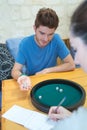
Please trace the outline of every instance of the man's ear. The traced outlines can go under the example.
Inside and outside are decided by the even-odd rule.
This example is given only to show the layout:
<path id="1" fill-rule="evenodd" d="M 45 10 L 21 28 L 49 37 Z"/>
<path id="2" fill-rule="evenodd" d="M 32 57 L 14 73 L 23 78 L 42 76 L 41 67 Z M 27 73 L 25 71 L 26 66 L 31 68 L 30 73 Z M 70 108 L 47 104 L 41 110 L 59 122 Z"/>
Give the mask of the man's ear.
<path id="1" fill-rule="evenodd" d="M 36 33 L 36 27 L 37 26 L 33 25 L 33 28 Z"/>

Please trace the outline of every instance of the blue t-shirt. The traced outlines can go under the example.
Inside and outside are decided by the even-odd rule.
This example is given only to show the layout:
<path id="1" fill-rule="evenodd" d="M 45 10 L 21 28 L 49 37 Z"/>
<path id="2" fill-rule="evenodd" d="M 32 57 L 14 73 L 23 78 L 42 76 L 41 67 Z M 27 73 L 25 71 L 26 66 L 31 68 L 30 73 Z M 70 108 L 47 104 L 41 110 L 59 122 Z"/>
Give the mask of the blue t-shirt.
<path id="1" fill-rule="evenodd" d="M 32 75 L 41 70 L 45 68 L 56 66 L 57 62 L 57 58 L 60 57 L 62 59 L 63 59 L 70 53 L 68 49 L 63 41 L 58 34 L 54 34 L 53 38 L 52 39 L 49 44 L 42 48 L 38 46 L 36 42 L 35 41 L 34 37 L 35 35 L 30 36 L 23 39 L 20 44 L 19 47 L 18 56 L 17 54 L 16 62 L 20 63 L 21 64 L 26 66 L 26 69 L 27 75 Z"/>

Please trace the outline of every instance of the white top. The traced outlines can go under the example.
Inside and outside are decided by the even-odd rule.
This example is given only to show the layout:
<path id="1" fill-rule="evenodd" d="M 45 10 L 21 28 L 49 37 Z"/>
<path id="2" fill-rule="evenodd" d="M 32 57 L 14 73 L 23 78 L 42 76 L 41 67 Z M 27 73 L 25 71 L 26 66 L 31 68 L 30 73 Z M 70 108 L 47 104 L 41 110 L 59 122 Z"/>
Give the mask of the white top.
<path id="1" fill-rule="evenodd" d="M 68 117 L 65 119 L 58 121 L 58 124 L 51 130 L 87 130 L 87 109 L 82 107 L 81 107 L 76 111 L 74 111 L 70 117 Z"/>

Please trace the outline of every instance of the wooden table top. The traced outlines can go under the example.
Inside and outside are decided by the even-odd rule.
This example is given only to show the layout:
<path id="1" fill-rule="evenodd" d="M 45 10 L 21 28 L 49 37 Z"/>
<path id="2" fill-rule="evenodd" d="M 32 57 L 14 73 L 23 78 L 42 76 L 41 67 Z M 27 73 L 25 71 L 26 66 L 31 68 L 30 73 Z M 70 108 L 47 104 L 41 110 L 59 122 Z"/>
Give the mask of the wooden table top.
<path id="1" fill-rule="evenodd" d="M 40 111 L 36 109 L 32 104 L 30 98 L 30 94 L 29 96 L 30 91 L 26 92 L 22 91 L 20 91 L 18 84 L 15 79 L 10 79 L 8 80 L 3 80 L 2 85 L 2 110 L 2 114 L 5 112 L 11 107 L 16 104 L 17 105 L 22 106 L 20 107 L 24 107 L 31 110 Z M 32 87 L 39 82 L 49 79 L 67 79 L 78 83 L 83 86 L 84 90 L 85 89 L 87 95 L 87 74 L 80 68 L 78 68 L 73 71 L 57 73 L 51 73 L 47 74 L 30 76 L 32 84 Z M 2 130 L 27 130 L 27 129 L 20 125 L 12 122 L 6 119 L 2 118 Z M 87 107 L 87 96 L 86 99 L 84 106 Z"/>

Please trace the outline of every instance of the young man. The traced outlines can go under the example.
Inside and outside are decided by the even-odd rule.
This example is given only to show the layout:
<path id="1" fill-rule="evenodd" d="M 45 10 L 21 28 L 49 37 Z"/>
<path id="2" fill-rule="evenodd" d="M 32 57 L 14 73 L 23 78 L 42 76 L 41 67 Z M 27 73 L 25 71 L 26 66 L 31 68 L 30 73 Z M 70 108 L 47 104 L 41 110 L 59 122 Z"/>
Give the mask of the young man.
<path id="1" fill-rule="evenodd" d="M 37 74 L 42 74 L 54 72 L 58 72 L 74 70 L 75 66 L 75 65 L 68 49 L 58 34 L 55 34 L 55 31 L 58 26 L 59 23 L 59 19 L 55 11 L 49 8 L 43 8 L 38 11 L 35 21 L 34 29 L 35 33 L 34 35 L 24 38 L 21 43 L 19 47 L 19 51 L 17 56 L 16 61 L 12 70 L 12 77 L 18 81 L 19 85 L 21 90 L 28 90 L 31 88 L 31 84 L 28 76 L 30 75 Z M 59 57 L 63 60 L 63 64 L 61 65 L 57 65 L 57 58 Z M 26 75 L 22 75 L 22 69 L 25 64 L 26 68 Z"/>

